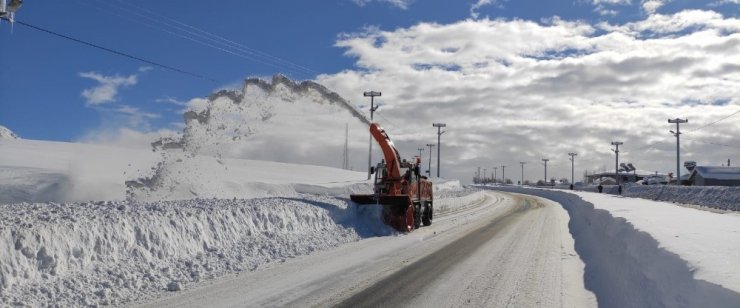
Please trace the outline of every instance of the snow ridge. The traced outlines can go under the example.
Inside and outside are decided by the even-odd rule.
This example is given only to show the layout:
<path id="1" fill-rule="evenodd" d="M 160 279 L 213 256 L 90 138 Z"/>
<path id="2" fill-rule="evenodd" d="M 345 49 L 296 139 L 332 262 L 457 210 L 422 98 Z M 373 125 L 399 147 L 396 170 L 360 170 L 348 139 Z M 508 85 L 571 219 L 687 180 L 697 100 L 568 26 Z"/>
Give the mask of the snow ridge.
<path id="1" fill-rule="evenodd" d="M 6 127 L 1 125 L 0 126 L 0 139 L 22 139 L 12 131 Z"/>
<path id="2" fill-rule="evenodd" d="M 369 212 L 358 213 L 347 200 L 328 197 L 304 195 L 295 198 L 237 199 L 197 199 L 175 202 L 165 201 L 145 203 L 113 202 L 58 204 L 53 203 L 0 205 L 0 243 L 8 249 L 0 253 L 0 303 L 38 306 L 54 303 L 65 306 L 121 304 L 143 299 L 165 290 L 176 291 L 191 283 L 244 270 L 254 270 L 264 264 L 323 250 L 364 237 L 390 234 L 391 230 L 380 222 L 379 213 Z"/>

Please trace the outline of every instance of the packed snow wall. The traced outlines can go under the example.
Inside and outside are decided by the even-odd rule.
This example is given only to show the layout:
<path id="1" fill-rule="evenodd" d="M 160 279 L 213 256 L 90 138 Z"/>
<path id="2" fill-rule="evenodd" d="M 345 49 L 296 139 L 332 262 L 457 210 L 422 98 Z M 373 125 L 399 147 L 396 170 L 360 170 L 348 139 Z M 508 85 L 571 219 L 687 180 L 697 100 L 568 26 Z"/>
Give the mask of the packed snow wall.
<path id="1" fill-rule="evenodd" d="M 740 211 L 740 187 L 697 186 L 648 185 L 626 185 L 623 195 L 629 197 L 636 197 L 659 201 L 665 201 L 677 203 L 699 205 L 699 206 L 725 210 Z"/>
<path id="2" fill-rule="evenodd" d="M 702 186 L 685 186 L 663 185 L 639 185 L 630 183 L 623 185 L 622 195 L 628 197 L 642 198 L 657 201 L 664 201 L 689 205 L 693 205 L 721 210 L 740 211 L 740 187 Z M 618 190 L 616 185 L 605 185 L 602 193 L 613 194 L 618 194 Z M 578 187 L 577 190 L 594 192 L 598 192 L 596 186 L 586 186 L 582 187 Z"/>
<path id="3" fill-rule="evenodd" d="M 736 307 L 740 300 L 740 294 L 716 284 L 694 278 L 692 270 L 685 261 L 675 254 L 661 248 L 658 242 L 648 234 L 637 230 L 623 218 L 615 218 L 608 211 L 594 208 L 592 204 L 584 201 L 578 196 L 559 191 L 504 186 L 491 189 L 539 196 L 560 203 L 570 215 L 569 229 L 575 241 L 576 250 L 585 264 L 584 280 L 586 287 L 596 295 L 599 307 Z"/>
<path id="4" fill-rule="evenodd" d="M 391 229 L 382 224 L 377 211 L 364 211 L 360 213 L 345 199 L 306 195 L 297 198 L 237 199 L 196 199 L 176 202 L 166 201 L 148 203 L 110 202 L 61 204 L 49 203 L 0 205 L 0 305 L 42 306 L 52 303 L 62 306 L 88 306 L 129 303 L 165 290 L 176 291 L 190 283 L 243 270 L 252 270 L 264 264 L 321 250 L 369 236 L 391 234 Z"/>

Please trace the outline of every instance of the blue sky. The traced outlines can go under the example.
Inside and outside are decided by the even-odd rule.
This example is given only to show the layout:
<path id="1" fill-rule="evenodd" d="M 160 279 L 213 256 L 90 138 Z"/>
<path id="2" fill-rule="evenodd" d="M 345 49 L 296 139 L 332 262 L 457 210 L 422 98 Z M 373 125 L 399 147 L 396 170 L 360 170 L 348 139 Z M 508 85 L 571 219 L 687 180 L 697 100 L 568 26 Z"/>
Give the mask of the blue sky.
<path id="1" fill-rule="evenodd" d="M 402 153 L 414 153 L 418 146 L 437 140 L 429 123 L 443 121 L 448 123 L 445 150 L 453 178 L 468 178 L 477 167 L 511 166 L 527 160 L 529 168 L 540 169 L 541 158 L 551 158 L 548 167 L 553 174 L 570 174 L 567 152 L 578 152 L 584 170 L 601 170 L 613 165 L 612 140 L 624 141 L 620 157 L 641 169 L 665 172 L 675 167 L 675 140 L 665 119 L 678 117 L 690 119 L 682 128 L 682 159 L 716 166 L 730 159 L 740 162 L 740 125 L 737 119 L 740 109 L 740 0 L 619 0 L 521 1 L 482 0 L 468 1 L 415 0 L 224 1 L 204 7 L 204 1 L 81 0 L 65 1 L 26 1 L 16 17 L 20 21 L 205 77 L 205 79 L 174 72 L 85 46 L 16 24 L 12 30 L 5 22 L 0 27 L 0 123 L 27 139 L 95 142 L 145 145 L 164 130 L 181 131 L 181 112 L 219 88 L 239 89 L 244 78 L 284 74 L 296 80 L 315 80 L 366 110 L 363 90 L 382 90 L 381 108 L 375 115 L 397 140 Z M 299 147 L 324 165 L 336 165 L 337 157 L 322 157 L 322 142 L 306 140 Z M 316 136 L 333 136 L 346 120 L 339 119 Z M 350 150 L 359 154 L 367 148 L 360 143 Z M 363 165 L 361 154 L 353 165 Z"/>
<path id="2" fill-rule="evenodd" d="M 17 14 L 18 20 L 126 53 L 215 79 L 209 81 L 157 68 L 141 70 L 151 65 L 114 55 L 18 25 L 11 30 L 7 23 L 1 24 L 0 33 L 0 122 L 25 138 L 34 139 L 73 141 L 104 125 L 136 125 L 142 131 L 171 127 L 173 122 L 178 122 L 180 106 L 161 102 L 166 98 L 181 100 L 205 96 L 215 89 L 231 85 L 248 76 L 269 76 L 280 72 L 297 79 L 314 79 L 317 73 L 330 74 L 355 67 L 354 58 L 343 55 L 345 49 L 334 46 L 339 34 L 359 32 L 368 27 L 390 30 L 412 26 L 421 22 L 449 23 L 470 18 L 474 1 L 421 0 L 408 2 L 372 1 L 363 3 L 347 0 L 307 1 L 223 1 L 203 7 L 203 1 L 102 1 L 86 0 L 64 1 L 36 1 L 28 0 Z M 617 15 L 602 15 L 596 12 L 598 5 L 585 1 L 495 1 L 477 8 L 478 17 L 535 20 L 557 16 L 569 20 L 583 20 L 593 23 L 603 20 L 620 23 L 645 18 L 639 4 L 614 4 L 606 7 L 618 11 Z M 272 56 L 294 63 L 311 70 L 307 72 L 282 63 L 269 65 L 220 51 L 163 31 L 165 27 L 146 18 L 147 10 L 229 39 Z M 136 76 L 136 84 L 119 87 L 113 102 L 91 106 L 80 93 L 97 85 L 95 80 L 81 77 L 80 73 L 94 73 L 104 76 Z M 673 1 L 661 7 L 664 14 L 692 7 L 707 7 L 707 3 L 690 1 Z M 726 4 L 713 9 L 737 15 L 737 5 Z M 146 114 L 144 122 L 129 121 L 130 111 Z"/>

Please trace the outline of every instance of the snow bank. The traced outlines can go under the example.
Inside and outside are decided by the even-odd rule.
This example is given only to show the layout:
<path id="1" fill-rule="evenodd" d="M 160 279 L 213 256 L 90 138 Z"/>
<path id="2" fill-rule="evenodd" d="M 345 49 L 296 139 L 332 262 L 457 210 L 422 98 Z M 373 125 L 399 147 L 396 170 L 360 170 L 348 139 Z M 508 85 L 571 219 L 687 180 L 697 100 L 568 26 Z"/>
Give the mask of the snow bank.
<path id="1" fill-rule="evenodd" d="M 629 183 L 624 185 L 622 195 L 628 197 L 640 198 L 658 201 L 663 201 L 722 210 L 740 211 L 740 187 L 702 186 L 684 186 L 662 185 L 640 185 Z M 607 194 L 618 195 L 618 188 L 616 185 L 605 185 L 603 188 L 603 193 Z M 580 186 L 575 189 L 581 191 L 594 192 L 598 192 L 597 186 Z"/>
<path id="2" fill-rule="evenodd" d="M 670 202 L 695 205 L 723 210 L 740 211 L 740 187 L 697 186 L 646 185 L 627 185 L 624 190 L 623 195 L 629 197 L 636 197 L 653 200 L 666 201 Z"/>
<path id="3" fill-rule="evenodd" d="M 587 288 L 595 293 L 600 307 L 736 307 L 740 300 L 740 282 L 734 274 L 739 270 L 735 265 L 740 247 L 731 234 L 737 232 L 735 224 L 719 223 L 716 218 L 726 217 L 721 214 L 706 212 L 664 204 L 660 209 L 653 208 L 651 213 L 636 212 L 627 219 L 620 217 L 634 209 L 644 209 L 646 204 L 630 206 L 632 201 L 651 202 L 643 200 L 584 193 L 579 194 L 613 199 L 620 204 L 603 210 L 603 200 L 598 200 L 596 209 L 593 204 L 573 194 L 558 191 L 512 187 L 497 187 L 493 189 L 536 195 L 561 203 L 571 216 L 569 228 L 575 240 L 576 249 L 586 265 L 585 280 Z M 666 223 L 682 216 L 680 211 L 691 211 L 686 218 L 691 222 L 678 219 L 679 228 Z M 709 214 L 713 219 L 703 220 L 690 218 Z M 699 255 L 704 262 L 686 262 Z M 717 230 L 716 224 L 728 229 L 723 231 Z M 674 238 L 674 244 L 667 246 L 670 237 Z M 706 254 L 707 249 L 715 249 L 713 253 Z M 682 242 L 674 246 L 676 240 Z M 697 250 L 693 254 L 686 251 Z M 733 216 L 737 220 L 740 216 Z"/>
<path id="4" fill-rule="evenodd" d="M 180 289 L 183 285 L 241 270 L 253 270 L 263 264 L 326 249 L 367 236 L 389 234 L 391 229 L 381 224 L 377 213 L 359 213 L 345 200 L 316 196 L 301 196 L 301 198 L 237 199 L 197 199 L 185 201 L 144 203 L 111 202 L 60 204 L 56 203 L 0 205 L 0 286 L 0 303 L 38 306 L 55 303 L 61 306 L 121 304 L 169 289 Z"/>

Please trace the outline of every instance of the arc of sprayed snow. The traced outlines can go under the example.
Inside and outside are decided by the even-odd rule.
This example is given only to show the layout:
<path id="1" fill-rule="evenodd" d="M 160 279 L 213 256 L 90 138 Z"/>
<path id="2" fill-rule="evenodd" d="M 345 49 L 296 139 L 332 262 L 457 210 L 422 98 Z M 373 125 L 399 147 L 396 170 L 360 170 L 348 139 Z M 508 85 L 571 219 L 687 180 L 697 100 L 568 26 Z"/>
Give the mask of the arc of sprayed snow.
<path id="1" fill-rule="evenodd" d="M 243 100 L 249 85 L 256 86 L 269 93 L 274 92 L 277 86 L 281 85 L 285 86 L 295 93 L 305 93 L 312 89 L 321 95 L 325 99 L 331 103 L 344 107 L 355 117 L 367 125 L 371 124 L 369 119 L 355 106 L 335 92 L 328 89 L 324 86 L 313 81 L 304 81 L 297 83 L 283 75 L 278 74 L 273 76 L 271 82 L 258 78 L 251 78 L 245 79 L 242 91 L 228 90 L 221 90 L 212 94 L 207 98 L 212 101 L 225 96 L 237 104 Z M 196 113 L 192 111 L 189 111 L 184 115 L 186 119 L 196 119 L 202 122 L 208 115 Z"/>

